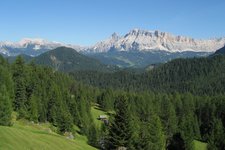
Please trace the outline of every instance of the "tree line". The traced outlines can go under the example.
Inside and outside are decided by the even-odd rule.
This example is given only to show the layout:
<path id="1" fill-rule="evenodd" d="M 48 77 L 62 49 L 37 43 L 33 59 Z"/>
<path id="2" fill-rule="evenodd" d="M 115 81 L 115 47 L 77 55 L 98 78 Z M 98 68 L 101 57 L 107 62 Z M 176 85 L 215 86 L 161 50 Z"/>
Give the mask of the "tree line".
<path id="1" fill-rule="evenodd" d="M 104 88 L 93 87 L 90 80 L 89 84 L 83 84 L 78 81 L 74 80 L 74 76 L 54 71 L 54 69 L 38 66 L 33 63 L 25 64 L 22 58 L 19 56 L 13 64 L 9 64 L 4 58 L 0 57 L 0 125 L 4 125 L 8 126 L 12 125 L 11 118 L 12 110 L 18 113 L 18 119 L 23 118 L 35 122 L 49 122 L 57 128 L 57 132 L 61 134 L 68 132 L 74 132 L 74 124 L 80 128 L 80 134 L 87 135 L 89 144 L 101 149 L 153 149 L 157 150 L 168 149 L 172 150 L 193 149 L 193 141 L 196 140 L 207 142 L 210 149 L 216 149 L 223 150 L 225 147 L 224 134 L 225 120 L 225 95 L 219 90 L 213 89 L 208 93 L 204 90 L 197 92 L 182 90 L 175 90 L 183 79 L 187 78 L 196 79 L 197 74 L 206 74 L 206 76 L 212 76 L 206 72 L 213 72 L 206 69 L 201 69 L 192 75 L 184 73 L 178 78 L 178 83 L 172 75 L 176 72 L 171 70 L 166 71 L 168 67 L 161 67 L 156 71 L 158 76 L 147 73 L 149 81 L 145 78 L 138 78 L 141 74 L 127 73 L 127 76 L 121 76 L 113 86 L 106 85 L 114 78 L 101 78 L 101 83 L 105 83 Z M 101 109 L 107 112 L 110 117 L 108 124 L 102 124 L 102 128 L 97 128 L 93 120 L 91 113 L 91 106 L 96 103 L 99 104 Z M 146 86 L 145 82 L 152 83 L 151 76 L 158 77 L 157 84 L 153 86 L 157 89 L 152 90 Z M 167 87 L 169 83 L 175 82 L 175 86 L 171 87 L 172 91 L 166 89 L 160 90 L 163 87 Z M 218 77 L 222 77 L 222 72 L 211 81 L 217 81 Z M 173 65 L 175 71 L 180 71 L 178 66 Z M 187 63 L 180 62 L 184 60 L 174 60 L 182 64 Z M 218 84 L 218 88 L 224 85 Z M 189 77 L 182 77 L 186 74 Z M 212 71 L 218 73 L 216 69 Z M 162 85 L 158 85 L 159 80 Z M 120 82 L 128 84 L 122 85 Z M 215 68 L 218 60 L 212 60 L 216 61 Z M 83 74 L 75 74 L 80 76 Z"/>

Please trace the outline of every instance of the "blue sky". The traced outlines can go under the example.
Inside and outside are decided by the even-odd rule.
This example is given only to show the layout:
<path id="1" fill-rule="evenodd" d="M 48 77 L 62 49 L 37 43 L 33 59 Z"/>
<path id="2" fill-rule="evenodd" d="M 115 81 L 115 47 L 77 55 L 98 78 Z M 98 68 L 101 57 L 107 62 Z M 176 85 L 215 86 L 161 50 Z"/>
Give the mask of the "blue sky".
<path id="1" fill-rule="evenodd" d="M 74 44 L 87 45 L 91 45 L 110 36 L 114 32 L 115 32 L 121 35 L 130 31 L 131 29 L 136 28 L 151 30 L 157 30 L 170 32 L 177 35 L 184 35 L 196 38 L 202 38 L 225 37 L 225 0 L 0 0 L 0 41 L 18 41 L 23 38 L 42 38 L 50 40 Z"/>

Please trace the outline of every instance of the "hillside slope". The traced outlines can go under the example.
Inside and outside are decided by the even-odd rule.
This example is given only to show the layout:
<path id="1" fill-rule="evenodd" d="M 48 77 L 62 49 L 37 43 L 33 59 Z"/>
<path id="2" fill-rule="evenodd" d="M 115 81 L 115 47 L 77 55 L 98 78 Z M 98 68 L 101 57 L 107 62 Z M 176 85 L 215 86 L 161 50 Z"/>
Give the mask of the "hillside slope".
<path id="1" fill-rule="evenodd" d="M 225 46 L 215 52 L 215 54 L 225 54 Z"/>
<path id="2" fill-rule="evenodd" d="M 111 66 L 104 65 L 102 64 L 98 61 L 92 58 L 90 58 L 79 53 L 75 50 L 71 48 L 64 47 L 60 47 L 42 54 L 34 59 L 37 64 L 53 67 L 52 68 L 59 71 L 70 72 L 76 70 L 94 70 L 109 71 L 112 69 Z"/>
<path id="3" fill-rule="evenodd" d="M 10 127 L 0 126 L 0 149 L 9 150 L 15 150 L 15 148 L 18 150 L 30 149 L 34 150 L 38 150 L 42 149 L 47 150 L 60 150 L 64 149 L 69 150 L 94 150 L 96 149 L 88 145 L 86 139 L 82 136 L 77 134 L 74 140 L 68 139 L 53 132 L 48 128 L 44 127 L 44 125 L 36 125 L 32 124 L 16 123 L 14 126 Z"/>

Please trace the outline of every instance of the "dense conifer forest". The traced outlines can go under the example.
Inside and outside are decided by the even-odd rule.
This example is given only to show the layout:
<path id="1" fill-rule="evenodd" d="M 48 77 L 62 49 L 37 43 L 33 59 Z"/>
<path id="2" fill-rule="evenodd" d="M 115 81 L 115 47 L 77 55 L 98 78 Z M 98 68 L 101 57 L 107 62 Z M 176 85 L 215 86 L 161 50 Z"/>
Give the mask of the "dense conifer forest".
<path id="1" fill-rule="evenodd" d="M 160 150 L 164 149 L 175 150 L 189 150 L 193 149 L 193 142 L 197 140 L 208 143 L 208 149 L 212 149 L 225 150 L 225 97 L 224 93 L 225 89 L 225 57 L 221 55 L 208 58 L 178 59 L 169 62 L 145 73 L 135 73 L 127 71 L 121 71 L 113 73 L 103 73 L 91 71 L 87 72 L 74 72 L 67 74 L 59 72 L 47 67 L 41 67 L 32 62 L 26 65 L 22 57 L 18 57 L 13 64 L 9 64 L 3 57 L 0 57 L 0 125 L 7 126 L 12 126 L 11 117 L 12 112 L 16 112 L 18 119 L 22 118 L 36 123 L 41 122 L 49 122 L 56 127 L 59 134 L 63 134 L 67 132 L 75 133 L 74 124 L 80 128 L 80 134 L 87 135 L 89 144 L 100 149 L 127 149 Z M 109 122 L 102 124 L 101 129 L 95 126 L 91 112 L 91 108 L 94 104 L 98 104 L 101 110 L 108 112 Z"/>

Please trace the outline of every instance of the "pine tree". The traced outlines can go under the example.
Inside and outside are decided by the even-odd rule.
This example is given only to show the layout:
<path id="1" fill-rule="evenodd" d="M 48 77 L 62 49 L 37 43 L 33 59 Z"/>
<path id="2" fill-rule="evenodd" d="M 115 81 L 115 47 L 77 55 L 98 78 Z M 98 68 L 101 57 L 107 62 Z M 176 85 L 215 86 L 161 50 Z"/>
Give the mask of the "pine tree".
<path id="1" fill-rule="evenodd" d="M 71 115 L 68 111 L 67 109 L 64 109 L 61 107 L 57 114 L 58 115 L 57 118 L 57 125 L 59 132 L 60 133 L 71 132 L 72 130 L 73 124 L 73 120 Z"/>
<path id="2" fill-rule="evenodd" d="M 76 101 L 74 97 L 74 94 L 73 97 L 70 99 L 68 107 L 69 107 L 70 113 L 72 115 L 74 124 L 77 124 L 75 125 L 80 126 L 80 122 L 81 118 L 78 110 L 78 106 Z"/>
<path id="3" fill-rule="evenodd" d="M 88 139 L 88 143 L 93 146 L 97 147 L 98 145 L 98 132 L 94 124 L 95 123 L 92 123 L 89 128 Z"/>
<path id="4" fill-rule="evenodd" d="M 225 131 L 221 120 L 216 119 L 214 122 L 214 127 L 210 137 L 209 144 L 209 149 L 211 149 L 224 150 L 225 148 Z"/>
<path id="5" fill-rule="evenodd" d="M 123 95 L 122 95 L 118 97 L 115 102 L 115 109 L 116 113 L 114 119 L 111 123 L 109 128 L 109 132 L 108 139 L 109 149 L 117 149 L 123 147 L 127 148 L 132 147 L 131 144 L 132 137 L 133 131 L 132 131 L 129 108 L 127 96 Z"/>
<path id="6" fill-rule="evenodd" d="M 36 96 L 33 94 L 30 99 L 29 104 L 29 119 L 32 121 L 37 122 L 38 120 L 39 115 L 38 112 L 37 100 L 37 96 Z"/>
<path id="7" fill-rule="evenodd" d="M 103 108 L 101 109 L 108 110 L 112 110 L 113 108 L 114 100 L 113 93 L 111 89 L 108 89 L 104 91 L 98 99 L 98 104 L 101 104 L 99 105 Z"/>
<path id="8" fill-rule="evenodd" d="M 190 150 L 194 149 L 193 148 L 194 133 L 194 129 L 195 125 L 192 123 L 194 122 L 193 119 L 194 119 L 191 114 L 189 114 L 187 115 L 182 117 L 181 123 L 179 127 L 180 127 L 181 135 L 181 136 L 184 140 L 185 144 L 185 149 Z"/>
<path id="9" fill-rule="evenodd" d="M 9 96 L 5 86 L 3 85 L 1 85 L 0 88 L 0 125 L 6 126 L 10 126 L 11 125 L 11 121 L 12 107 L 12 103 Z"/>
<path id="10" fill-rule="evenodd" d="M 27 110 L 26 105 L 27 98 L 26 97 L 26 88 L 25 71 L 24 61 L 23 58 L 20 56 L 18 56 L 14 64 L 13 65 L 13 77 L 15 88 L 15 97 L 14 106 L 15 110 L 19 112 L 19 117 L 26 117 L 27 113 L 26 115 Z"/>
<path id="11" fill-rule="evenodd" d="M 174 133 L 175 134 L 177 131 L 177 119 L 175 109 L 173 105 L 170 101 L 169 97 L 166 95 L 165 95 L 162 100 L 161 103 L 161 119 L 164 127 L 165 133 L 167 137 L 167 145 L 168 145 Z"/>
<path id="12" fill-rule="evenodd" d="M 159 117 L 155 114 L 152 114 L 151 119 L 146 123 L 142 126 L 141 137 L 140 136 L 141 142 L 140 140 L 141 149 L 146 150 L 164 150 L 166 146 L 166 141 L 165 136 L 163 132 L 163 128 Z"/>
<path id="13" fill-rule="evenodd" d="M 47 120 L 53 124 L 53 125 L 57 126 L 57 117 L 61 103 L 61 99 L 60 92 L 58 89 L 57 85 L 55 84 L 53 84 L 50 91 L 49 101 L 47 105 L 48 105 L 47 108 L 48 112 L 47 113 Z"/>

